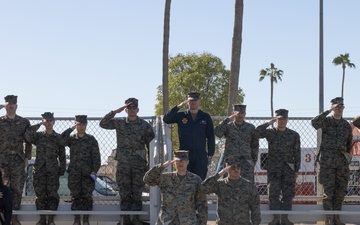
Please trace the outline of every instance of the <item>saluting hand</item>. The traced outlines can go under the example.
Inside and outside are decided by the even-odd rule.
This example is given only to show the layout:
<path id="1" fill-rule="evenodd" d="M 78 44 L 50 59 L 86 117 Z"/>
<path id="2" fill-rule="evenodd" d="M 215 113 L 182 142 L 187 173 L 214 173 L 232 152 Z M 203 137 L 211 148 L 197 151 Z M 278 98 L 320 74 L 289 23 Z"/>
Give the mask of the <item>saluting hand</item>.
<path id="1" fill-rule="evenodd" d="M 163 168 L 167 168 L 168 166 L 174 162 L 176 161 L 174 160 L 169 160 L 165 162 L 162 166 Z"/>
<path id="2" fill-rule="evenodd" d="M 180 109 L 186 105 L 188 105 L 186 104 L 190 101 L 188 100 L 186 100 L 176 106 Z"/>
<path id="3" fill-rule="evenodd" d="M 231 112 L 233 113 L 227 118 L 231 119 L 236 116 L 236 113 L 235 112 Z"/>
<path id="4" fill-rule="evenodd" d="M 70 128 L 73 130 L 75 130 L 77 127 L 78 123 L 76 123 Z"/>
<path id="5" fill-rule="evenodd" d="M 123 111 L 127 106 L 127 104 L 113 111 L 116 113 L 119 113 Z"/>
<path id="6" fill-rule="evenodd" d="M 131 104 L 134 104 L 131 102 L 129 103 L 128 103 L 121 107 L 116 110 L 115 110 L 112 112 L 119 113 L 121 112 Z"/>
<path id="7" fill-rule="evenodd" d="M 228 171 L 231 167 L 232 166 L 227 166 L 219 172 L 219 175 L 222 176 L 226 173 L 228 172 Z"/>
<path id="8" fill-rule="evenodd" d="M 268 122 L 269 125 L 273 125 L 276 120 L 276 117 L 273 118 L 269 121 Z"/>

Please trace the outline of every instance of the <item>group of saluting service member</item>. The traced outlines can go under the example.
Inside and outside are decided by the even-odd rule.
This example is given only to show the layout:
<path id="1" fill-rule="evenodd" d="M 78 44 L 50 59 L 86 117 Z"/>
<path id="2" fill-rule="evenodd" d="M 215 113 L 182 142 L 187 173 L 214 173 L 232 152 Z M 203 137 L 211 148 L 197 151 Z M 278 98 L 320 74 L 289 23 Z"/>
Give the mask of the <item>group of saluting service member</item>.
<path id="1" fill-rule="evenodd" d="M 275 111 L 276 116 L 258 127 L 245 121 L 246 113 L 246 104 L 233 104 L 233 113 L 214 127 L 211 116 L 200 109 L 201 100 L 199 92 L 189 92 L 186 100 L 170 109 L 162 119 L 167 124 L 177 123 L 180 149 L 174 152 L 173 159 L 148 169 L 149 145 L 155 136 L 152 125 L 138 116 L 140 102 L 135 98 L 128 98 L 120 108 L 111 111 L 102 118 L 99 125 L 104 129 L 116 130 L 117 145 L 115 158 L 117 161 L 116 176 L 120 197 L 120 210 L 133 211 L 141 211 L 143 206 L 141 197 L 146 184 L 159 187 L 162 197 L 161 207 L 156 224 L 177 225 L 207 225 L 208 213 L 206 194 L 217 194 L 217 208 L 216 223 L 220 225 L 241 224 L 259 225 L 261 221 L 260 200 L 258 190 L 254 183 L 254 168 L 258 160 L 259 146 L 259 138 L 265 138 L 268 144 L 268 156 L 264 167 L 267 171 L 267 179 L 269 190 L 269 209 L 274 211 L 273 219 L 268 225 L 293 225 L 287 214 L 276 214 L 276 210 L 287 211 L 292 210 L 292 201 L 295 196 L 296 179 L 301 165 L 301 146 L 299 133 L 287 127 L 289 110 L 279 109 Z M 95 187 L 95 179 L 101 163 L 99 146 L 95 137 L 87 132 L 87 115 L 76 115 L 74 125 L 61 133 L 57 133 L 54 129 L 55 117 L 53 112 L 44 112 L 40 123 L 31 126 L 29 120 L 16 114 L 17 106 L 17 95 L 6 95 L 4 104 L 0 104 L 0 109 L 5 108 L 6 114 L 0 117 L 0 207 L 4 214 L 4 224 L 22 225 L 16 215 L 12 215 L 12 210 L 19 210 L 26 175 L 24 168 L 31 157 L 32 144 L 36 146 L 36 157 L 33 174 L 33 184 L 36 196 L 35 206 L 39 210 L 57 210 L 59 203 L 59 177 L 68 171 L 68 186 L 71 192 L 72 201 L 71 210 L 92 210 L 93 204 L 92 193 Z M 349 176 L 349 165 L 351 160 L 352 130 L 360 128 L 360 117 L 356 117 L 351 123 L 343 119 L 344 99 L 339 96 L 331 100 L 331 107 L 311 120 L 312 127 L 322 130 L 321 143 L 317 159 L 320 165 L 319 180 L 324 189 L 323 210 L 340 210 L 346 193 Z M 218 171 L 214 175 L 207 177 L 207 170 L 215 151 L 215 136 L 225 137 L 224 161 Z M 139 215 L 124 215 L 121 222 L 126 225 L 142 225 Z M 41 215 L 36 225 L 55 225 L 54 215 Z M 73 225 L 89 225 L 89 215 L 74 215 Z M 324 224 L 344 225 L 339 216 L 328 214 Z M 65 149 L 67 145 L 70 150 L 70 164 L 66 164 Z M 114 117 L 124 111 L 128 115 L 123 118 Z M 173 164 L 176 170 L 167 172 L 167 168 Z M 41 125 L 45 128 L 39 132 Z M 180 110 L 186 106 L 187 110 Z"/>

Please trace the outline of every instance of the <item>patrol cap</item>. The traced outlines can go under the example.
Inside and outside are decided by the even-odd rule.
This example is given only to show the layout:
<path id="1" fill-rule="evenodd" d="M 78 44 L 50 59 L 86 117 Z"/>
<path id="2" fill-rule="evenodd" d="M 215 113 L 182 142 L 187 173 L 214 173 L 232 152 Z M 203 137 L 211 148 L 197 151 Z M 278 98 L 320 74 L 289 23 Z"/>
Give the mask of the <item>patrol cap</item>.
<path id="1" fill-rule="evenodd" d="M 353 125 L 358 128 L 360 129 L 360 116 L 356 116 L 352 121 Z"/>
<path id="2" fill-rule="evenodd" d="M 242 112 L 246 112 L 246 105 L 238 104 L 233 104 L 233 111 Z"/>
<path id="3" fill-rule="evenodd" d="M 332 104 L 332 105 L 337 104 L 344 105 L 344 99 L 341 97 L 337 97 L 335 98 L 330 101 Z"/>
<path id="4" fill-rule="evenodd" d="M 137 106 L 138 106 L 138 99 L 137 99 L 133 97 L 129 98 L 125 100 L 125 104 L 131 103 Z"/>
<path id="5" fill-rule="evenodd" d="M 17 96 L 13 95 L 8 95 L 4 97 L 5 101 L 6 102 L 10 104 L 17 104 Z"/>
<path id="6" fill-rule="evenodd" d="M 242 164 L 239 162 L 241 161 L 241 157 L 239 156 L 235 156 L 233 155 L 228 157 L 225 159 L 225 163 L 226 162 L 228 166 L 238 165 Z"/>
<path id="7" fill-rule="evenodd" d="M 187 96 L 188 98 L 188 100 L 196 100 L 200 99 L 200 93 L 196 92 L 189 92 Z"/>
<path id="8" fill-rule="evenodd" d="M 46 113 L 41 114 L 42 118 L 46 120 L 54 120 L 54 113 L 48 112 L 44 112 Z"/>
<path id="9" fill-rule="evenodd" d="M 174 154 L 174 159 L 177 160 L 189 160 L 188 153 L 188 151 L 184 150 L 177 150 L 179 151 L 175 151 Z"/>
<path id="10" fill-rule="evenodd" d="M 87 115 L 76 115 L 75 118 L 75 122 L 83 124 L 86 124 L 87 122 Z"/>
<path id="11" fill-rule="evenodd" d="M 275 111 L 276 117 L 279 118 L 284 118 L 284 119 L 288 118 L 288 110 L 284 109 L 279 109 Z"/>

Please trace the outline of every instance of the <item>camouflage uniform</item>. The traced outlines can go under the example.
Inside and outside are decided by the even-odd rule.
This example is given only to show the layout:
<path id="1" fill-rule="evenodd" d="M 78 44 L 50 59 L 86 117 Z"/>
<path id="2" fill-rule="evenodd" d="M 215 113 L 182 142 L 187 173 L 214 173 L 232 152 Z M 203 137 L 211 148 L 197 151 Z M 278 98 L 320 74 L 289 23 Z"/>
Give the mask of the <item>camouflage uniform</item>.
<path id="1" fill-rule="evenodd" d="M 214 128 L 214 134 L 219 137 L 225 136 L 226 140 L 224 154 L 223 158 L 225 159 L 232 155 L 238 156 L 244 159 L 241 163 L 241 176 L 254 182 L 254 167 L 256 164 L 258 158 L 259 146 L 259 141 L 255 131 L 255 127 L 254 125 L 244 121 L 243 125 L 237 125 L 234 120 L 232 123 L 228 117 L 219 124 Z M 225 162 L 222 162 L 222 167 L 224 167 Z"/>
<path id="2" fill-rule="evenodd" d="M 184 178 L 181 181 L 176 171 L 174 172 L 162 173 L 164 168 L 160 165 L 154 167 L 145 174 L 144 179 L 145 183 L 151 186 L 157 185 L 159 187 L 162 194 L 162 203 L 157 222 L 156 225 L 206 225 L 207 221 L 207 207 L 206 194 L 199 192 L 202 180 L 199 176 L 188 171 Z"/>
<path id="3" fill-rule="evenodd" d="M 32 146 L 29 142 L 25 142 L 25 153 L 24 150 L 24 135 L 27 128 L 30 127 L 30 123 L 28 119 L 16 115 L 14 119 L 11 119 L 6 116 L 0 117 L 0 167 L 4 169 L 4 173 L 3 175 L 4 179 L 9 181 L 8 185 L 12 193 L 13 203 L 13 209 L 18 210 L 20 209 L 22 194 L 26 175 L 24 170 L 26 158 L 31 160 L 31 154 Z"/>
<path id="4" fill-rule="evenodd" d="M 214 193 L 218 196 L 217 215 L 216 223 L 219 225 L 228 225 L 233 224 L 246 225 L 250 224 L 254 225 L 258 225 L 261 223 L 260 206 L 260 199 L 257 188 L 253 184 L 253 183 L 247 180 L 242 178 L 236 179 L 230 179 L 227 177 L 221 180 L 218 173 L 208 178 L 202 183 L 201 190 L 207 194 Z"/>
<path id="5" fill-rule="evenodd" d="M 292 200 L 295 195 L 296 174 L 300 168 L 301 158 L 300 137 L 298 133 L 288 128 L 284 131 L 277 130 L 276 128 L 266 129 L 270 125 L 266 123 L 257 127 L 256 130 L 258 132 L 259 138 L 266 138 L 268 145 L 268 154 L 267 161 L 264 167 L 267 171 L 268 183 L 270 185 L 269 192 L 269 202 L 270 210 L 292 210 Z"/>
<path id="6" fill-rule="evenodd" d="M 33 183 L 35 192 L 37 197 L 36 200 L 36 208 L 39 210 L 57 210 L 59 202 L 59 196 L 58 192 L 59 186 L 59 176 L 63 175 L 66 169 L 65 146 L 65 140 L 57 133 L 54 130 L 52 134 L 47 134 L 46 131 L 37 132 L 41 125 L 41 123 L 30 127 L 25 134 L 25 139 L 35 145 L 36 145 L 36 160 L 34 166 L 34 174 Z"/>
<path id="7" fill-rule="evenodd" d="M 343 200 L 347 192 L 347 188 L 349 177 L 349 169 L 350 155 L 352 140 L 352 130 L 350 124 L 344 119 L 335 120 L 332 116 L 328 117 L 327 116 L 332 110 L 328 110 L 312 119 L 312 126 L 316 129 L 322 129 L 322 133 L 320 151 L 320 165 L 319 182 L 323 185 L 324 193 L 323 206 L 324 210 L 341 210 Z"/>
<path id="8" fill-rule="evenodd" d="M 153 129 L 149 123 L 139 117 L 133 121 L 126 119 L 128 118 L 120 119 L 116 119 L 113 117 L 117 114 L 111 110 L 100 122 L 100 127 L 107 129 L 115 129 L 117 136 L 117 149 L 116 153 L 117 167 L 116 179 L 119 186 L 119 191 L 121 198 L 121 210 L 142 210 L 142 202 L 141 198 L 145 185 L 143 181 L 143 177 L 147 169 L 146 147 L 149 151 L 149 145 L 154 136 Z"/>
<path id="9" fill-rule="evenodd" d="M 65 139 L 66 137 L 66 142 L 70 149 L 70 163 L 68 169 L 69 176 L 68 179 L 68 186 L 71 192 L 73 202 L 71 208 L 73 210 L 92 210 L 93 204 L 92 193 L 95 188 L 95 181 L 90 177 L 91 173 L 95 173 L 99 170 L 101 162 L 99 148 L 98 143 L 94 136 L 86 134 L 82 137 L 78 137 L 77 134 L 70 135 L 73 129 L 69 128 L 61 134 Z"/>

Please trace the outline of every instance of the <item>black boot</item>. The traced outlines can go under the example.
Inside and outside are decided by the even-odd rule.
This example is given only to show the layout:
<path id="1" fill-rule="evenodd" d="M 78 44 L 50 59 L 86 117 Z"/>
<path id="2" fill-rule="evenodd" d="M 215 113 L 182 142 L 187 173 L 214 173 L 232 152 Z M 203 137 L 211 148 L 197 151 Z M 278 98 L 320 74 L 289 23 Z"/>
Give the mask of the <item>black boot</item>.
<path id="1" fill-rule="evenodd" d="M 288 215 L 287 214 L 283 214 L 282 216 L 281 214 L 281 225 L 294 225 L 294 223 L 293 223 L 288 219 Z"/>
<path id="2" fill-rule="evenodd" d="M 74 221 L 73 225 L 81 225 L 80 215 L 75 215 L 74 217 Z"/>
<path id="3" fill-rule="evenodd" d="M 123 215 L 125 216 L 120 216 L 120 222 L 116 224 L 118 225 L 121 225 L 121 219 L 123 221 L 123 225 L 132 225 L 132 223 L 130 219 L 130 216 L 128 215 Z"/>
<path id="4" fill-rule="evenodd" d="M 280 215 L 278 214 L 273 215 L 274 218 L 273 219 L 268 225 L 280 225 Z"/>
<path id="5" fill-rule="evenodd" d="M 326 215 L 325 221 L 325 225 L 333 225 L 333 215 Z"/>
<path id="6" fill-rule="evenodd" d="M 334 225 L 345 225 L 345 223 L 344 223 L 340 220 L 340 216 L 338 215 L 334 215 L 333 221 Z"/>
<path id="7" fill-rule="evenodd" d="M 49 215 L 48 218 L 48 223 L 46 224 L 51 225 L 55 225 L 54 220 L 54 215 Z"/>
<path id="8" fill-rule="evenodd" d="M 89 215 L 83 215 L 83 225 L 90 225 L 89 222 Z"/>
<path id="9" fill-rule="evenodd" d="M 46 225 L 46 215 L 40 215 L 40 220 L 35 224 L 38 225 Z"/>
<path id="10" fill-rule="evenodd" d="M 139 216 L 140 215 L 134 215 L 133 217 L 132 224 L 135 225 L 142 225 L 144 224 L 140 221 Z"/>

